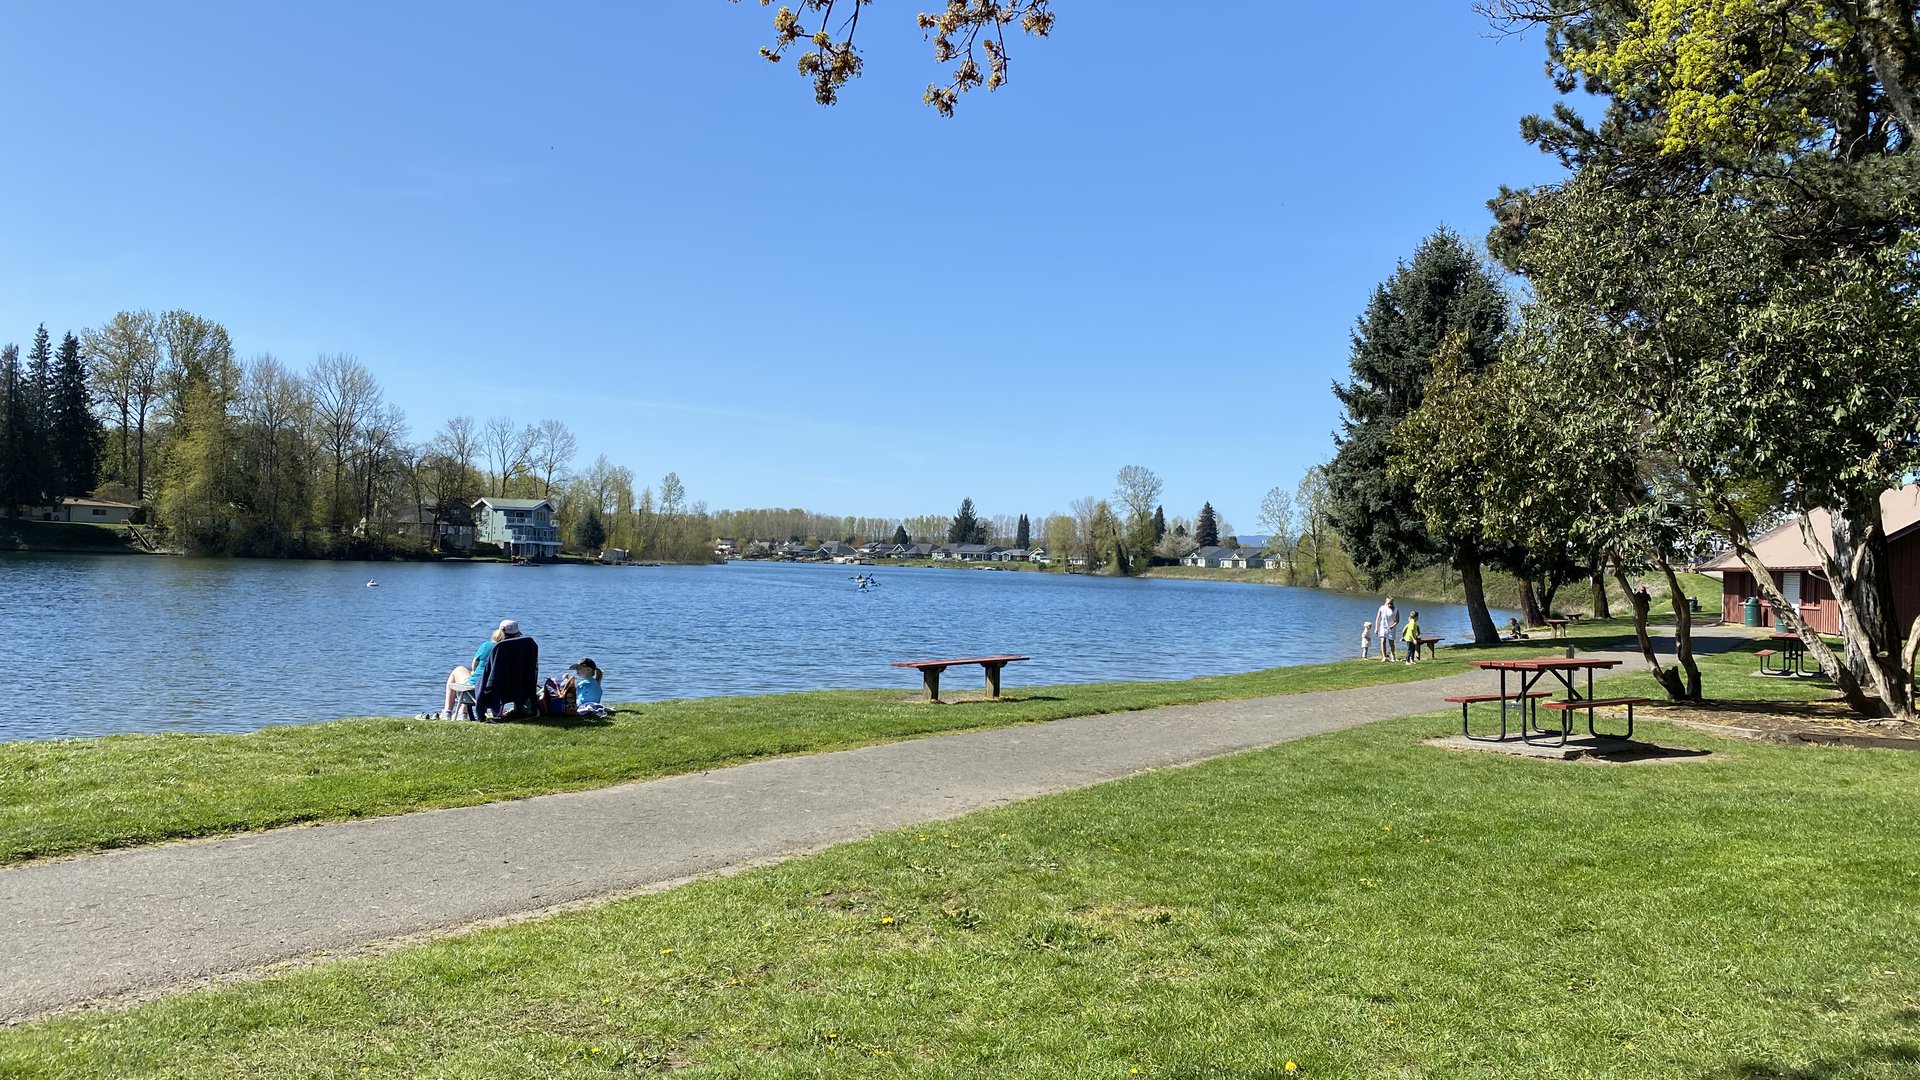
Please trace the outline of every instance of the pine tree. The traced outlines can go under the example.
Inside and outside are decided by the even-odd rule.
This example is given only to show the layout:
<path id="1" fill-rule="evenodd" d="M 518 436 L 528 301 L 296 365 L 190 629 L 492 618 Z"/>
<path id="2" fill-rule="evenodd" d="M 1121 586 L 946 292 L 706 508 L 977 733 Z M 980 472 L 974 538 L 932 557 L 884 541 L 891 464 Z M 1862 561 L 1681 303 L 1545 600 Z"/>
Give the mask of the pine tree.
<path id="1" fill-rule="evenodd" d="M 573 531 L 574 546 L 581 551 L 588 552 L 598 551 L 605 545 L 607 534 L 602 518 L 597 508 L 589 505 L 584 513 L 575 524 Z"/>
<path id="2" fill-rule="evenodd" d="M 14 514 L 34 500 L 28 493 L 30 465 L 26 454 L 32 436 L 27 387 L 20 365 L 18 345 L 9 344 L 0 349 L 0 513 Z"/>
<path id="3" fill-rule="evenodd" d="M 22 448 L 23 501 L 35 506 L 47 503 L 57 486 L 49 427 L 49 403 L 53 373 L 50 336 L 43 322 L 36 330 L 23 375 L 25 442 Z"/>
<path id="4" fill-rule="evenodd" d="M 1019 516 L 1014 547 L 1025 550 L 1030 548 L 1031 532 L 1029 518 L 1023 514 Z"/>
<path id="5" fill-rule="evenodd" d="M 964 499 L 948 530 L 948 542 L 956 544 L 979 544 L 985 542 L 987 535 L 987 526 L 978 519 L 974 505 L 970 497 Z"/>
<path id="6" fill-rule="evenodd" d="M 54 459 L 54 496 L 84 496 L 93 490 L 97 478 L 102 444 L 101 425 L 94 414 L 79 340 L 69 332 L 64 336 L 58 352 L 49 399 L 49 438 Z"/>
<path id="7" fill-rule="evenodd" d="M 911 538 L 904 527 L 904 525 L 897 525 L 893 537 L 893 543 L 897 546 L 907 546 L 911 544 Z"/>
<path id="8" fill-rule="evenodd" d="M 1444 343 L 1453 342 L 1467 371 L 1477 371 L 1494 362 L 1508 325 L 1508 298 L 1480 258 L 1453 232 L 1443 227 L 1421 243 L 1414 256 L 1376 289 L 1351 338 L 1351 381 L 1333 387 L 1344 408 L 1336 455 L 1326 468 L 1331 522 L 1356 566 L 1375 581 L 1447 558 L 1461 574 L 1477 641 L 1498 639 L 1480 593 L 1481 552 L 1471 545 L 1431 535 L 1416 503 L 1412 482 L 1389 477 L 1392 432 L 1422 401 L 1426 380 Z"/>
<path id="9" fill-rule="evenodd" d="M 1167 524 L 1163 506 L 1156 506 L 1153 521 L 1153 534 L 1156 545 L 1163 539 L 1167 531 Z"/>
<path id="10" fill-rule="evenodd" d="M 1196 545 L 1203 547 L 1219 545 L 1218 523 L 1215 512 L 1208 501 L 1203 506 L 1196 521 L 1195 538 Z"/>

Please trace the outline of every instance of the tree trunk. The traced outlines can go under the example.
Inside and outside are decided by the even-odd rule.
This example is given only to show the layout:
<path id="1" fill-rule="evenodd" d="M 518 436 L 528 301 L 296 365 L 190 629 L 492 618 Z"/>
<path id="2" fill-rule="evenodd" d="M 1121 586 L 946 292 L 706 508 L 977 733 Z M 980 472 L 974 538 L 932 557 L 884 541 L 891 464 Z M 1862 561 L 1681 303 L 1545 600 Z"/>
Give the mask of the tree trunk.
<path id="1" fill-rule="evenodd" d="M 1802 539 L 1820 559 L 1840 610 L 1850 654 L 1857 652 L 1864 673 L 1890 714 L 1904 720 L 1914 720 L 1907 674 L 1898 661 L 1899 629 L 1894 617 L 1886 535 L 1880 519 L 1878 492 L 1870 496 L 1853 499 L 1831 513 L 1833 551 L 1826 551 L 1806 514 L 1800 515 Z M 1848 675 L 1858 677 L 1852 668 Z"/>
<path id="2" fill-rule="evenodd" d="M 1760 561 L 1751 546 L 1751 536 L 1743 518 L 1725 502 L 1717 506 L 1722 518 L 1720 524 L 1742 564 L 1754 578 L 1756 588 L 1763 594 L 1778 616 L 1784 620 L 1802 640 L 1808 652 L 1823 669 L 1827 671 L 1851 709 L 1864 715 L 1873 715 L 1876 709 L 1852 671 L 1843 665 L 1820 635 L 1810 629 L 1774 583 L 1770 569 Z"/>
<path id="3" fill-rule="evenodd" d="M 1484 595 L 1481 563 L 1478 549 L 1471 544 L 1463 542 L 1455 545 L 1453 566 L 1461 575 L 1464 598 L 1468 611 L 1476 645 L 1490 645 L 1499 643 L 1499 633 L 1489 613 Z"/>
<path id="4" fill-rule="evenodd" d="M 1691 613 L 1684 602 L 1674 604 L 1676 618 L 1675 641 L 1676 655 L 1679 665 L 1684 669 L 1687 694 L 1687 699 L 1697 701 L 1702 699 L 1702 677 L 1693 655 L 1691 644 Z M 1665 553 L 1657 555 L 1656 564 L 1666 577 L 1672 597 L 1682 597 L 1683 593 L 1676 573 Z"/>
<path id="5" fill-rule="evenodd" d="M 1920 711 L 1920 616 L 1917 616 L 1913 625 L 1908 634 L 1905 648 L 1902 658 L 1902 667 L 1906 673 L 1910 706 Z"/>
<path id="6" fill-rule="evenodd" d="M 1612 618 L 1605 577 L 1604 565 L 1595 565 L 1591 575 L 1592 605 L 1592 616 L 1595 620 Z"/>
<path id="7" fill-rule="evenodd" d="M 1514 574 L 1514 578 L 1519 588 L 1519 597 L 1522 623 L 1529 627 L 1537 627 L 1545 625 L 1544 616 L 1539 604 L 1530 579 L 1525 574 Z"/>
<path id="8" fill-rule="evenodd" d="M 1636 638 L 1652 673 L 1672 701 L 1688 701 L 1685 684 L 1679 670 L 1662 664 L 1647 630 L 1650 603 L 1646 592 L 1632 589 L 1623 569 L 1616 560 L 1611 568 L 1616 580 L 1632 607 Z"/>

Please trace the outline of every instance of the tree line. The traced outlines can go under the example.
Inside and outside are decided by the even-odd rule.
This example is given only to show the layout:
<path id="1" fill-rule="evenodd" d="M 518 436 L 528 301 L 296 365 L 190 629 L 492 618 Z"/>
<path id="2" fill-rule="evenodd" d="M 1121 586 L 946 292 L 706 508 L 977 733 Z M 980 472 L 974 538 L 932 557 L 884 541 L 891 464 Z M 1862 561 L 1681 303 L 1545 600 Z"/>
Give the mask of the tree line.
<path id="1" fill-rule="evenodd" d="M 1920 473 L 1920 158 L 1920 46 L 1911 5 L 1782 3 L 1729 5 L 1663 0 L 1644 18 L 1629 5 L 1513 0 L 1482 5 L 1501 28 L 1544 30 L 1551 74 L 1562 91 L 1597 94 L 1606 112 L 1594 123 L 1567 106 L 1523 122 L 1524 137 L 1569 168 L 1565 181 L 1496 195 L 1485 257 L 1445 230 L 1431 236 L 1376 294 L 1358 323 L 1334 463 L 1335 525 L 1369 574 L 1444 559 L 1467 577 L 1490 565 L 1532 584 L 1539 607 L 1564 583 L 1589 578 L 1599 599 L 1610 579 L 1631 605 L 1643 654 L 1672 699 L 1701 696 L 1688 612 L 1678 607 L 1674 661 L 1662 661 L 1646 632 L 1647 594 L 1628 588 L 1632 572 L 1659 574 L 1677 595 L 1679 566 L 1711 548 L 1730 548 L 1856 710 L 1912 717 L 1920 627 L 1896 624 L 1879 496 Z M 1833 589 L 1847 638 L 1844 662 L 1800 617 L 1754 552 L 1754 540 L 1774 522 L 1796 523 Z M 1501 289 L 1501 270 L 1525 284 L 1517 296 Z M 1814 526 L 1821 510 L 1831 512 L 1831 537 Z"/>

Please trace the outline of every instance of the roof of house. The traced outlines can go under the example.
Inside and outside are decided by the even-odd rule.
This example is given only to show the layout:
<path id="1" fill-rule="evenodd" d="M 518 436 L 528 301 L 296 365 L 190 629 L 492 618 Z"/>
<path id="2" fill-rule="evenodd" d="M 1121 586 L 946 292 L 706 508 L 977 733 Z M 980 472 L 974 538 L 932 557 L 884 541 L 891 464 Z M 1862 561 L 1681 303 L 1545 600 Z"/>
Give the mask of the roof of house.
<path id="1" fill-rule="evenodd" d="M 512 510 L 531 510 L 544 506 L 550 510 L 554 508 L 550 501 L 545 499 L 519 499 L 488 497 L 482 497 L 474 501 L 474 505 L 485 504 L 495 509 Z"/>
<path id="2" fill-rule="evenodd" d="M 1818 570 L 1821 562 L 1806 544 L 1797 517 L 1764 534 L 1754 542 L 1754 553 L 1769 570 Z M 1882 522 L 1889 541 L 1920 528 L 1920 483 L 1882 492 L 1880 499 Z M 1808 516 L 1817 536 L 1831 552 L 1832 538 L 1831 516 L 1824 509 L 1815 509 Z M 1734 551 L 1728 550 L 1703 565 L 1702 570 L 1741 570 L 1746 568 Z"/>
<path id="3" fill-rule="evenodd" d="M 63 497 L 59 501 L 62 506 L 80 506 L 120 508 L 132 510 L 139 507 L 135 504 L 81 497 Z"/>
<path id="4" fill-rule="evenodd" d="M 1223 546 L 1209 545 L 1195 548 L 1187 554 L 1184 558 L 1200 557 L 1205 558 L 1214 558 L 1224 554 L 1232 553 L 1230 549 Z"/>

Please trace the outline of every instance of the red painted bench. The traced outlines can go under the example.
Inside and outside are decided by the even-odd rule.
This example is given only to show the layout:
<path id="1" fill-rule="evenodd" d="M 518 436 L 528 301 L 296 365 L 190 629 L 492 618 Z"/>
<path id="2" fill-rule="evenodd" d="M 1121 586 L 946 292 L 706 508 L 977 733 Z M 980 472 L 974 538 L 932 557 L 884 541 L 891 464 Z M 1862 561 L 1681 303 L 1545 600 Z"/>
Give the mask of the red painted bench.
<path id="1" fill-rule="evenodd" d="M 1648 703 L 1650 699 L 1638 697 L 1620 697 L 1615 698 L 1556 700 L 1542 703 L 1542 707 L 1563 712 L 1561 739 L 1563 746 L 1571 731 L 1571 712 L 1581 710 L 1587 711 L 1587 724 L 1590 734 L 1596 737 L 1631 739 L 1633 732 L 1633 710 L 1635 705 Z M 1595 729 L 1593 710 L 1597 708 L 1625 706 L 1627 710 L 1627 722 L 1625 734 L 1620 735 L 1604 735 Z"/>
<path id="2" fill-rule="evenodd" d="M 1523 734 L 1526 729 L 1526 711 L 1530 701 L 1537 703 L 1538 699 L 1552 697 L 1548 691 L 1530 691 L 1523 694 L 1503 696 L 1499 694 L 1468 695 L 1445 697 L 1444 702 L 1461 704 L 1462 710 L 1462 734 L 1467 738 L 1479 741 L 1504 741 L 1507 737 L 1507 726 L 1506 715 L 1508 707 L 1505 702 L 1514 701 L 1521 711 Z M 1500 736 L 1496 739 L 1470 735 L 1468 709 L 1471 704 L 1501 702 Z"/>
<path id="3" fill-rule="evenodd" d="M 984 667 L 987 688 L 991 698 L 999 699 L 1001 686 L 1001 670 L 1007 663 L 1028 660 L 1032 657 L 1017 655 L 998 655 L 989 657 L 893 662 L 890 666 L 917 669 L 921 672 L 929 701 L 938 702 L 940 675 L 948 667 L 960 665 L 978 664 Z"/>

